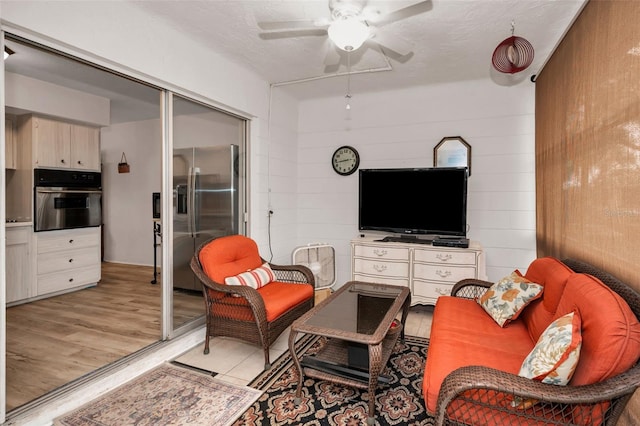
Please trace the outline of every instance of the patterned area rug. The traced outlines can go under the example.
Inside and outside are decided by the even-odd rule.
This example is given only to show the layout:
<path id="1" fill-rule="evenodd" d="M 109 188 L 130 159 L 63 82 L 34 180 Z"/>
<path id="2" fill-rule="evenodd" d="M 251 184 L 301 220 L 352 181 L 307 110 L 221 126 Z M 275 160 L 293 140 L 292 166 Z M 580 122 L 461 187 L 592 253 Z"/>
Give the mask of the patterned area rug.
<path id="1" fill-rule="evenodd" d="M 194 425 L 198 426 L 229 425 L 262 395 L 262 391 L 243 386 L 232 385 L 197 371 L 165 364 L 112 391 L 103 397 L 57 420 L 54 424 L 70 426 L 179 425 Z"/>
<path id="2" fill-rule="evenodd" d="M 302 402 L 296 407 L 294 400 L 297 383 L 297 371 L 288 351 L 274 363 L 272 368 L 256 378 L 250 385 L 265 392 L 233 425 L 334 425 L 365 426 L 368 414 L 368 392 L 323 381 L 307 378 L 303 381 Z M 428 346 L 428 339 L 407 336 L 404 343 L 398 342 L 383 374 L 390 376 L 391 382 L 387 385 L 380 385 L 376 393 L 376 425 L 434 425 L 433 418 L 426 413 L 424 400 L 422 396 L 422 382 L 424 365 Z M 313 336 L 306 336 L 297 343 L 299 349 L 309 354 L 316 353 L 324 343 L 324 339 Z"/>

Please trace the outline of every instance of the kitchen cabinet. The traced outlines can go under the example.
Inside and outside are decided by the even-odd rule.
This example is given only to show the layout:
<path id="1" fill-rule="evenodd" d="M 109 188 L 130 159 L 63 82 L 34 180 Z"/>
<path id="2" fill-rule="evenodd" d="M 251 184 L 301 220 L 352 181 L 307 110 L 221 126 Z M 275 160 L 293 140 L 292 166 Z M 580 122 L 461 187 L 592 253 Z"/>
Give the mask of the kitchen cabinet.
<path id="1" fill-rule="evenodd" d="M 42 232 L 36 233 L 37 254 L 36 258 L 37 282 L 37 297 L 54 293 L 60 293 L 96 285 L 101 277 L 101 227 L 96 227 L 83 228 Z"/>
<path id="2" fill-rule="evenodd" d="M 15 170 L 17 167 L 17 141 L 15 136 L 14 127 L 14 121 L 8 118 L 5 118 L 5 168 Z"/>
<path id="3" fill-rule="evenodd" d="M 35 296 L 32 261 L 32 241 L 31 222 L 14 226 L 7 225 L 6 232 L 6 303 L 9 304 Z"/>
<path id="4" fill-rule="evenodd" d="M 30 116 L 25 129 L 31 132 L 33 147 L 33 167 L 40 167 L 67 168 L 86 170 L 100 171 L 100 152 L 99 129 L 84 125 L 76 124 L 35 116 Z"/>
<path id="5" fill-rule="evenodd" d="M 351 280 L 389 284 L 409 287 L 412 295 L 411 304 L 425 304 L 434 305 L 440 295 L 449 295 L 454 284 L 460 280 L 467 278 L 486 279 L 485 265 L 483 249 L 478 242 L 471 241 L 468 248 L 435 247 L 429 244 L 419 244 L 377 241 L 372 238 L 360 238 L 352 240 L 352 265 Z"/>

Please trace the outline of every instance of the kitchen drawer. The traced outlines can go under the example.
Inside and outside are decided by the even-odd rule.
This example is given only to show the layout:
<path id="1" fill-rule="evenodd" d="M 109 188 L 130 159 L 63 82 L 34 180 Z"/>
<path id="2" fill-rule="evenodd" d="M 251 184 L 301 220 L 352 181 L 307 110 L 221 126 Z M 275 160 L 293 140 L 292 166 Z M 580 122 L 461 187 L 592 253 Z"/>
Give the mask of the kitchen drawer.
<path id="1" fill-rule="evenodd" d="M 354 274 L 362 273 L 362 274 L 386 277 L 408 278 L 409 274 L 409 262 L 389 262 L 366 259 L 354 258 L 353 261 L 353 270 Z"/>
<path id="2" fill-rule="evenodd" d="M 390 278 L 378 276 L 373 276 L 354 273 L 352 280 L 356 281 L 360 281 L 372 283 L 376 283 L 387 284 L 405 287 L 409 287 L 409 282 L 407 278 Z"/>
<path id="3" fill-rule="evenodd" d="M 37 258 L 37 271 L 38 275 L 65 270 L 81 268 L 89 266 L 100 265 L 100 249 L 91 247 L 93 248 L 83 248 L 72 250 L 68 250 L 57 252 L 40 253 Z"/>
<path id="4" fill-rule="evenodd" d="M 414 279 L 413 284 L 412 294 L 418 297 L 423 297 L 431 299 L 435 303 L 438 297 L 444 295 L 450 295 L 454 284 L 444 283 L 425 282 L 418 280 Z"/>
<path id="5" fill-rule="evenodd" d="M 405 248 L 401 248 L 377 246 L 358 245 L 354 245 L 354 257 L 362 257 L 391 260 L 409 261 L 409 249 Z"/>
<path id="6" fill-rule="evenodd" d="M 476 259 L 477 253 L 474 251 L 462 251 L 454 249 L 450 250 L 444 250 L 440 248 L 439 250 L 430 250 L 418 249 L 414 250 L 414 261 L 419 262 L 444 263 L 451 264 L 472 265 L 476 265 Z"/>
<path id="7" fill-rule="evenodd" d="M 455 283 L 463 279 L 476 277 L 476 268 L 472 267 L 441 265 L 423 264 L 415 263 L 413 267 L 413 275 L 414 279 L 422 279 L 430 281 L 442 281 Z"/>
<path id="8" fill-rule="evenodd" d="M 37 237 L 37 253 L 43 253 L 71 249 L 98 246 L 100 245 L 100 227 L 94 227 L 90 228 L 84 228 L 71 230 L 49 231 L 36 233 Z"/>
<path id="9" fill-rule="evenodd" d="M 101 276 L 100 265 L 76 269 L 70 269 L 63 271 L 38 276 L 37 281 L 37 288 L 38 296 L 45 294 L 61 291 L 85 285 L 96 283 L 100 280 Z"/>

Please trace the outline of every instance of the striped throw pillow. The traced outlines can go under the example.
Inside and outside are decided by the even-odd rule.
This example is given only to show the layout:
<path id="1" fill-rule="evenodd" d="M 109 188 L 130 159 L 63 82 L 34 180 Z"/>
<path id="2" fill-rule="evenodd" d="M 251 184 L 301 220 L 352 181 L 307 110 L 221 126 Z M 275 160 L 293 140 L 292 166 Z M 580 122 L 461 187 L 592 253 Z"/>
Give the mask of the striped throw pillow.
<path id="1" fill-rule="evenodd" d="M 275 280 L 275 276 L 268 263 L 265 263 L 257 269 L 247 271 L 238 275 L 225 278 L 225 284 L 230 285 L 242 285 L 249 286 L 255 289 L 257 289 Z"/>

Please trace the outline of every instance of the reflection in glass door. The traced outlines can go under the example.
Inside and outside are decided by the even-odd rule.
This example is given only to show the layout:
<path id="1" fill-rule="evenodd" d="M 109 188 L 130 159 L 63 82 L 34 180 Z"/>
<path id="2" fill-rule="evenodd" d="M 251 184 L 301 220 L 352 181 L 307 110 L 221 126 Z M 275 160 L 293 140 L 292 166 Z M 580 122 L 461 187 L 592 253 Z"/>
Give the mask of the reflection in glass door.
<path id="1" fill-rule="evenodd" d="M 201 285 L 190 268 L 190 261 L 197 247 L 213 238 L 245 232 L 242 221 L 244 180 L 240 169 L 245 137 L 245 120 L 192 101 L 173 95 L 172 110 L 173 147 L 172 164 L 173 171 L 172 190 L 172 244 L 173 324 L 174 331 L 193 321 L 203 322 L 204 305 Z"/>

